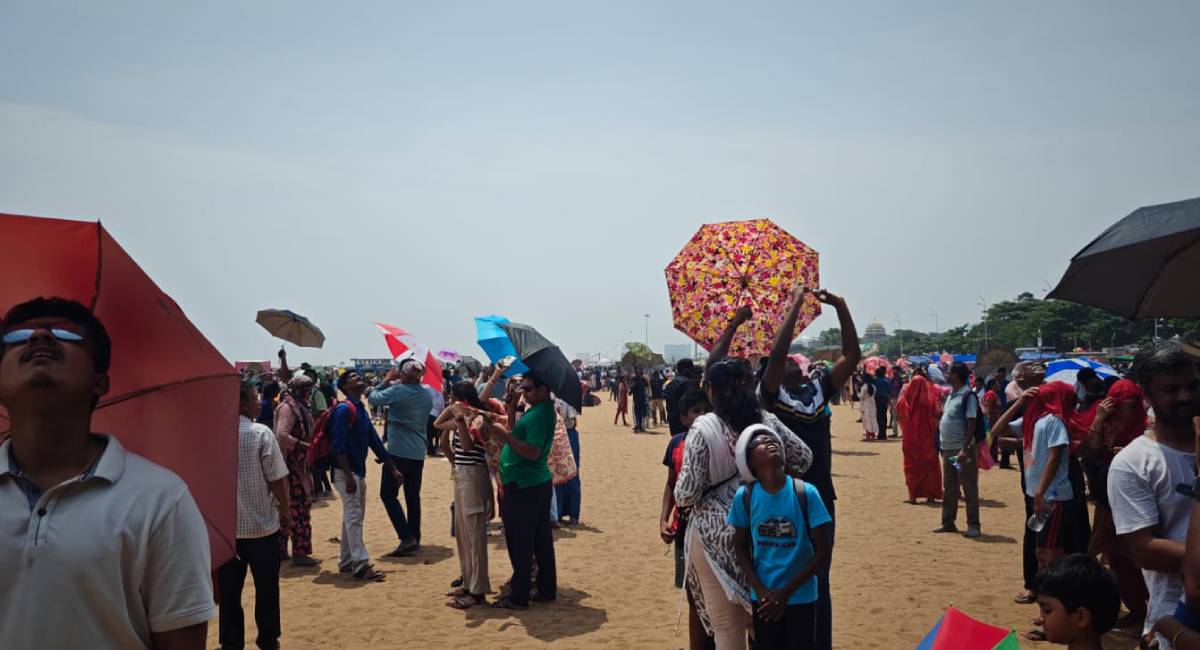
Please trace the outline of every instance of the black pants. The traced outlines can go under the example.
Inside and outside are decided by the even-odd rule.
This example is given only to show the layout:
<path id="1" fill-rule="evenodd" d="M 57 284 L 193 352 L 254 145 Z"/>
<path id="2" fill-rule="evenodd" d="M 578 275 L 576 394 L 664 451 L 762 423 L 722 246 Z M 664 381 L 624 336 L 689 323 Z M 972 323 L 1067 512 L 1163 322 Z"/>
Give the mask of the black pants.
<path id="1" fill-rule="evenodd" d="M 244 582 L 248 566 L 252 575 L 255 589 L 255 619 L 258 631 L 256 645 L 260 648 L 275 648 L 280 635 L 280 607 L 279 584 L 280 562 L 278 532 L 267 537 L 236 540 L 236 556 L 218 569 L 217 578 L 220 597 L 219 614 L 219 641 L 223 649 L 241 649 L 244 645 L 244 614 L 241 599 Z"/>
<path id="2" fill-rule="evenodd" d="M 519 606 L 527 606 L 530 600 L 532 566 L 535 555 L 538 569 L 537 584 L 539 599 L 554 599 L 557 591 L 555 554 L 549 516 L 551 496 L 553 491 L 552 482 L 548 481 L 542 484 L 520 489 L 513 483 L 504 485 L 504 497 L 502 505 L 502 518 L 510 563 L 513 568 L 510 601 Z"/>
<path id="3" fill-rule="evenodd" d="M 399 501 L 398 496 L 401 486 L 387 468 L 383 466 L 380 484 L 380 497 L 400 543 L 421 542 L 421 508 L 420 497 L 424 460 L 415 460 L 398 457 L 393 455 L 391 459 L 397 468 L 403 475 L 403 487 L 407 516 Z"/>
<path id="4" fill-rule="evenodd" d="M 761 619 L 758 614 L 759 607 L 757 601 L 754 605 L 754 650 L 810 650 L 815 648 L 815 604 L 786 605 L 783 617 L 775 622 L 767 622 Z"/>
<path id="5" fill-rule="evenodd" d="M 875 396 L 876 416 L 879 431 L 878 440 L 886 440 L 889 399 Z"/>
<path id="6" fill-rule="evenodd" d="M 438 447 L 438 441 L 440 432 L 434 425 L 436 418 L 431 415 L 428 420 L 427 425 L 427 456 L 433 456 L 437 455 Z"/>
<path id="7" fill-rule="evenodd" d="M 1036 534 L 1027 526 L 1023 526 L 1022 555 L 1022 567 L 1024 587 L 1028 590 L 1034 590 L 1034 578 L 1038 569 L 1036 554 Z M 1027 496 L 1026 488 L 1024 458 L 1022 449 L 1018 449 L 1016 453 L 1020 475 L 1021 490 L 1023 496 L 1026 521 L 1032 514 L 1032 498 Z"/>

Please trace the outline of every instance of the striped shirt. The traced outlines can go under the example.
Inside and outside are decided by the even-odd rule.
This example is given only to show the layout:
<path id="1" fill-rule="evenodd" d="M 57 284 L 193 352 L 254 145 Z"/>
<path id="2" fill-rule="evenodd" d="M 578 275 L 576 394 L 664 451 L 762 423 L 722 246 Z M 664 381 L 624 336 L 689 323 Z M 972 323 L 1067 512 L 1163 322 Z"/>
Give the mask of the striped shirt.
<path id="1" fill-rule="evenodd" d="M 471 451 L 467 451 L 463 448 L 459 430 L 455 429 L 452 436 L 452 446 L 454 454 L 454 465 L 462 466 L 487 465 L 486 445 L 479 430 L 482 424 L 482 416 L 476 416 L 469 421 L 469 434 L 475 442 Z M 495 413 L 503 414 L 504 408 L 497 399 L 484 400 L 485 410 Z"/>

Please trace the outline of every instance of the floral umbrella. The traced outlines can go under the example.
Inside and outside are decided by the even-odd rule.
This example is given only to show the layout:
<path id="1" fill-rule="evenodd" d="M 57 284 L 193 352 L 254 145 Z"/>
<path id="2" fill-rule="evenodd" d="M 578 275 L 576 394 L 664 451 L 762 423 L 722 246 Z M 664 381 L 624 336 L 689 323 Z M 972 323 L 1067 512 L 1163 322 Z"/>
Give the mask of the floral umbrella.
<path id="1" fill-rule="evenodd" d="M 890 369 L 891 365 L 886 358 L 879 356 L 874 356 L 863 361 L 864 370 L 873 375 L 877 368 L 882 367 Z"/>
<path id="2" fill-rule="evenodd" d="M 818 254 L 768 219 L 705 224 L 664 270 L 672 305 L 674 326 L 708 350 L 712 348 L 738 309 L 749 305 L 755 317 L 740 328 L 730 347 L 731 356 L 765 356 L 769 353 L 776 331 L 789 306 L 789 295 L 796 285 L 815 291 L 818 287 Z M 793 335 L 797 335 L 820 314 L 820 304 L 810 292 L 805 298 Z"/>

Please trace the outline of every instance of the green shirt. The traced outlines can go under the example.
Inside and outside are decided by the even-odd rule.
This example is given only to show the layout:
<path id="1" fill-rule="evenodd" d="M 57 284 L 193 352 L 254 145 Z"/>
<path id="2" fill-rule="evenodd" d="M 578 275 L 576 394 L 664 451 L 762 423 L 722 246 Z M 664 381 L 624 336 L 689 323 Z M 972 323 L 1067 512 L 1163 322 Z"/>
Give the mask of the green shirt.
<path id="1" fill-rule="evenodd" d="M 315 387 L 311 394 L 311 409 L 313 412 L 314 416 L 318 416 L 325 411 L 328 407 L 327 401 L 323 393 Z"/>
<path id="2" fill-rule="evenodd" d="M 499 468 L 502 484 L 514 483 L 520 488 L 525 488 L 551 481 L 552 476 L 547 463 L 555 432 L 556 418 L 552 400 L 547 400 L 528 409 L 514 427 L 511 437 L 541 449 L 536 460 L 530 460 L 520 455 L 507 444 L 503 448 L 500 455 Z"/>

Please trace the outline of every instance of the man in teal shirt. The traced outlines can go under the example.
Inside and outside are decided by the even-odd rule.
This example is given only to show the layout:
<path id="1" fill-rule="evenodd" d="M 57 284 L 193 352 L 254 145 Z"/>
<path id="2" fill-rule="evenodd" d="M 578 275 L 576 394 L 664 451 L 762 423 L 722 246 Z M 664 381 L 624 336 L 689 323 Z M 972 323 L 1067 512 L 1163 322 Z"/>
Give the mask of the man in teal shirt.
<path id="1" fill-rule="evenodd" d="M 371 406 L 389 408 L 385 432 L 385 447 L 392 461 L 402 474 L 407 516 L 398 499 L 400 485 L 389 471 L 384 471 L 381 479 L 380 496 L 399 540 L 397 548 L 386 555 L 394 557 L 413 555 L 418 551 L 421 537 L 420 526 L 421 513 L 420 494 L 427 441 L 426 427 L 432 406 L 432 398 L 420 383 L 425 371 L 423 364 L 413 359 L 406 359 L 397 370 L 390 371 L 383 383 L 368 395 L 368 402 Z"/>
<path id="2" fill-rule="evenodd" d="M 483 429 L 486 435 L 496 436 L 505 443 L 500 456 L 499 470 L 504 491 L 501 514 L 505 532 L 508 552 L 513 571 L 511 595 L 496 602 L 494 608 L 525 609 L 531 600 L 531 574 L 535 554 L 538 568 L 536 601 L 551 602 L 556 598 L 556 564 L 549 516 L 552 490 L 552 477 L 547 462 L 555 432 L 556 418 L 551 391 L 541 378 L 531 372 L 525 374 L 521 381 L 520 394 L 514 392 L 505 397 L 511 433 L 485 420 Z M 529 408 L 518 422 L 515 417 L 521 395 Z"/>

